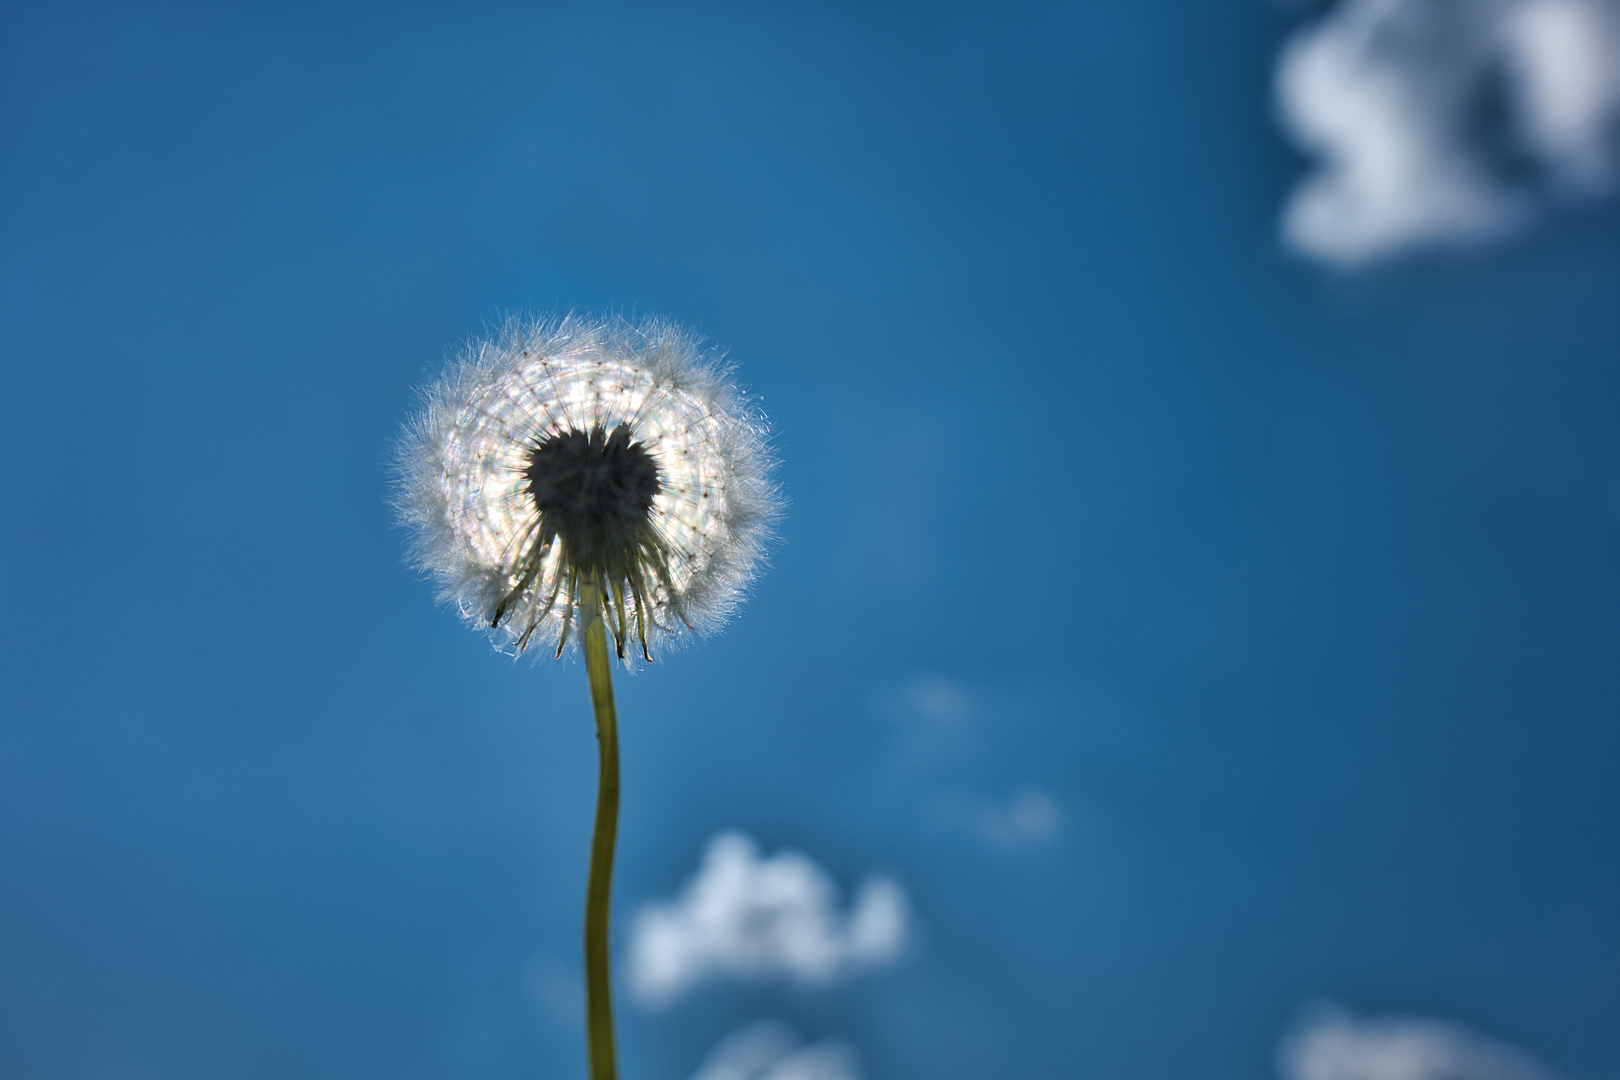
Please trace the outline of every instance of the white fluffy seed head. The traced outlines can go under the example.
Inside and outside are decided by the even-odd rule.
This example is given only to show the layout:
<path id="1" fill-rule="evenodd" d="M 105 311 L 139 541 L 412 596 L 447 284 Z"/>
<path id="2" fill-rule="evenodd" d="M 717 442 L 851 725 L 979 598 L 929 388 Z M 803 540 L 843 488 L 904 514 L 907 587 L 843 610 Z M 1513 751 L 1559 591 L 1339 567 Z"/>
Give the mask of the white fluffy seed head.
<path id="1" fill-rule="evenodd" d="M 690 332 L 664 319 L 599 319 L 571 314 L 556 320 L 509 318 L 491 338 L 472 340 L 422 395 L 422 406 L 404 430 L 398 453 L 397 503 L 401 520 L 415 529 L 413 556 L 465 618 L 489 630 L 498 645 L 520 651 L 534 638 L 556 638 L 560 654 L 584 582 L 596 583 L 606 596 L 607 624 L 624 657 L 626 642 L 666 646 L 723 625 L 760 568 L 781 505 L 763 417 L 731 382 L 729 369 Z M 586 447 L 603 454 L 581 473 Z M 615 460 L 641 470 L 615 478 Z M 657 470 L 655 490 L 645 474 L 648 457 Z"/>

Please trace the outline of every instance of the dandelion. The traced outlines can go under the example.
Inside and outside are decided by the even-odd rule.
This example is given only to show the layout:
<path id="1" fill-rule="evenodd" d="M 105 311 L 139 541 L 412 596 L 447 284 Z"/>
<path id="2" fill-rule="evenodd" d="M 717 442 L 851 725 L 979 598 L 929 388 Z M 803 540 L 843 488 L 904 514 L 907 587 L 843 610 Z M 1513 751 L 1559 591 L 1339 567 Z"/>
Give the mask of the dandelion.
<path id="1" fill-rule="evenodd" d="M 400 516 L 417 530 L 415 555 L 466 619 L 491 632 L 499 646 L 521 653 L 539 639 L 552 643 L 555 657 L 577 642 L 584 654 L 599 738 L 600 778 L 586 907 L 587 1029 L 593 1078 L 616 1077 L 608 972 L 608 913 L 618 808 L 618 750 L 608 640 L 621 663 L 652 662 L 656 650 L 723 625 L 757 571 L 781 501 L 772 483 L 763 420 L 731 382 L 728 370 L 687 331 L 667 321 L 590 320 L 572 315 L 553 321 L 508 320 L 493 339 L 471 343 L 432 387 L 400 444 Z"/>
<path id="2" fill-rule="evenodd" d="M 598 587 L 619 658 L 626 659 L 629 642 L 650 662 L 652 645 L 721 626 L 758 568 L 778 501 L 770 483 L 763 422 L 691 333 L 663 320 L 594 322 L 572 316 L 553 322 L 508 321 L 493 340 L 473 342 L 425 396 L 425 407 L 406 433 L 401 452 L 401 515 L 419 530 L 416 555 L 467 619 L 492 631 L 500 644 L 523 651 L 538 637 L 555 636 L 555 655 L 563 654 L 587 588 Z"/>

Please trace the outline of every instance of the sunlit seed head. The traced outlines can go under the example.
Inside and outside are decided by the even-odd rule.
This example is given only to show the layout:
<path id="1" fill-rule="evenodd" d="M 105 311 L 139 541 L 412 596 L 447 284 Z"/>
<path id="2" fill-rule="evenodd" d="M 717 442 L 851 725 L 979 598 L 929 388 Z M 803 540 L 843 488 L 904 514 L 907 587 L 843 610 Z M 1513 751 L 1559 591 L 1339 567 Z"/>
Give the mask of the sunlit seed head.
<path id="1" fill-rule="evenodd" d="M 417 557 L 466 617 L 492 630 L 499 642 L 523 649 L 537 636 L 554 635 L 561 653 L 584 586 L 595 585 L 604 598 L 605 620 L 622 658 L 630 641 L 650 660 L 651 646 L 723 624 L 758 569 L 781 501 L 772 483 L 763 420 L 747 403 L 715 356 L 702 351 L 695 336 L 665 321 L 592 320 L 571 316 L 555 321 L 509 320 L 492 339 L 472 342 L 424 395 L 424 407 L 406 431 L 399 453 L 401 517 L 417 529 Z"/>

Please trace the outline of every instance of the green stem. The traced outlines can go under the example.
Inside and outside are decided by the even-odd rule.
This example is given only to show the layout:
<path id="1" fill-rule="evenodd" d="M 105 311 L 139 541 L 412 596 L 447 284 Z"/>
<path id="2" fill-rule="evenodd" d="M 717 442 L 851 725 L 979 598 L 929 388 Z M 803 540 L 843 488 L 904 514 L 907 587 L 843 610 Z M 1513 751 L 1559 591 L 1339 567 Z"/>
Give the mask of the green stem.
<path id="1" fill-rule="evenodd" d="M 582 584 L 580 619 L 584 630 L 583 644 L 599 743 L 599 785 L 587 891 L 585 922 L 585 956 L 587 1015 L 587 1039 L 591 1080 L 616 1080 L 617 1072 L 610 983 L 609 942 L 611 884 L 619 805 L 619 768 L 616 717 L 600 587 L 595 584 Z"/>

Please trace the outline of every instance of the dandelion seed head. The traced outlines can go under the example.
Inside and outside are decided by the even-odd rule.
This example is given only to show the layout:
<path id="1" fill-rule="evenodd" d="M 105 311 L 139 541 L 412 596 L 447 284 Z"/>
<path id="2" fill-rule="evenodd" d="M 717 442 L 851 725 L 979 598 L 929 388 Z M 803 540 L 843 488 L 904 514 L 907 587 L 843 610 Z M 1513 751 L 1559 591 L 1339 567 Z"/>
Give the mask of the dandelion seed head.
<path id="1" fill-rule="evenodd" d="M 554 320 L 508 319 L 493 337 L 471 342 L 424 394 L 423 406 L 400 442 L 398 496 L 401 518 L 416 529 L 415 557 L 467 619 L 490 630 L 499 645 L 523 649 L 535 639 L 555 636 L 561 652 L 583 585 L 594 584 L 602 591 L 606 622 L 622 658 L 630 641 L 650 660 L 651 648 L 723 625 L 760 566 L 781 501 L 772 483 L 764 420 L 731 382 L 729 370 L 688 331 L 665 320 L 592 319 L 573 315 Z"/>

